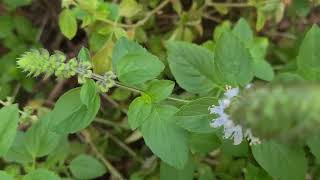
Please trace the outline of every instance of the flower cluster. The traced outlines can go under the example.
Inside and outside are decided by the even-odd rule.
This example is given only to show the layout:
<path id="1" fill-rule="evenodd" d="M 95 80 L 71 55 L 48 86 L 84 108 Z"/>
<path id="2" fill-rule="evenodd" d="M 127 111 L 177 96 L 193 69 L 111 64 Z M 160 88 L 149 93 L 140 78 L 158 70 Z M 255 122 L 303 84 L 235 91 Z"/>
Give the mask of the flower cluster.
<path id="1" fill-rule="evenodd" d="M 31 76 L 29 75 L 37 76 L 43 73 L 49 76 L 53 74 L 59 78 L 68 78 L 75 75 L 76 74 L 79 67 L 83 63 L 79 62 L 76 58 L 73 58 L 66 62 L 66 55 L 59 51 L 55 51 L 55 53 L 51 55 L 50 55 L 48 51 L 44 49 L 34 49 L 30 51 L 29 51 L 24 54 L 18 59 L 17 63 L 19 67 L 30 74 L 27 75 Z"/>
<path id="2" fill-rule="evenodd" d="M 55 58 L 51 57 L 50 56 L 48 51 L 44 49 L 40 49 L 38 50 L 34 49 L 32 50 L 27 52 L 20 57 L 17 62 L 18 66 L 28 73 L 28 76 L 37 76 L 40 74 L 45 72 L 48 75 L 54 73 L 55 66 L 57 62 Z"/>
<path id="3" fill-rule="evenodd" d="M 115 74 L 111 71 L 107 72 L 97 80 L 97 85 L 100 89 L 102 92 L 106 92 L 112 87 L 116 84 L 115 83 L 114 79 L 116 78 Z"/>
<path id="4" fill-rule="evenodd" d="M 86 79 L 91 78 L 93 75 L 92 68 L 92 64 L 90 62 L 86 61 L 85 62 L 79 63 L 77 70 L 78 76 L 78 82 L 81 84 L 86 82 Z"/>
<path id="5" fill-rule="evenodd" d="M 240 89 L 238 88 L 233 88 L 227 87 L 227 90 L 224 94 L 224 98 L 218 101 L 218 105 L 214 105 L 210 107 L 209 108 L 210 113 L 213 114 L 217 115 L 217 118 L 213 119 L 213 121 L 209 124 L 214 128 L 224 127 L 224 135 L 223 137 L 227 139 L 229 138 L 233 138 L 234 143 L 232 144 L 237 145 L 238 145 L 242 142 L 243 138 L 247 138 L 251 145 L 260 143 L 260 140 L 252 135 L 251 129 L 247 129 L 245 133 L 243 135 L 243 130 L 242 126 L 238 125 L 236 125 L 232 119 L 230 117 L 225 111 L 225 109 L 229 107 L 234 97 L 238 96 Z M 252 84 L 246 85 L 246 89 L 250 88 Z"/>
<path id="6" fill-rule="evenodd" d="M 69 78 L 77 74 L 79 83 L 84 83 L 88 78 L 92 78 L 97 80 L 97 84 L 102 92 L 106 92 L 116 84 L 114 80 L 116 77 L 112 71 L 107 72 L 103 75 L 94 74 L 92 70 L 92 64 L 88 61 L 82 61 L 78 59 L 74 58 L 67 61 L 65 60 L 67 59 L 66 55 L 59 51 L 55 51 L 51 56 L 48 51 L 44 49 L 34 49 L 27 52 L 20 57 L 17 62 L 18 66 L 25 71 L 30 75 L 37 76 L 41 74 L 46 74 L 47 76 L 54 75 L 59 78 Z"/>

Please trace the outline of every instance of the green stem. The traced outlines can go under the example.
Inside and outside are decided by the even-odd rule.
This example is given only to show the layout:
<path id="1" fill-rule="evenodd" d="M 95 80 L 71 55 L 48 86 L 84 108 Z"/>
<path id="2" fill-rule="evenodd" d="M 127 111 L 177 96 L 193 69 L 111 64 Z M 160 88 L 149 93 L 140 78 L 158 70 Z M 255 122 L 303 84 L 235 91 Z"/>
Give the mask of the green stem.
<path id="1" fill-rule="evenodd" d="M 5 102 L 1 100 L 0 99 L 0 104 L 4 106 L 5 106 L 9 105 Z M 19 112 L 21 115 L 25 113 L 26 112 L 21 111 L 20 109 Z"/>
<path id="2" fill-rule="evenodd" d="M 108 132 L 106 132 L 106 135 L 113 141 L 117 144 L 123 149 L 128 152 L 129 156 L 130 155 L 136 160 L 140 163 L 143 164 L 144 162 L 144 160 L 142 158 L 138 157 L 136 153 L 128 146 L 120 140 L 115 136 Z"/>
<path id="3" fill-rule="evenodd" d="M 33 155 L 32 160 L 32 170 L 35 170 L 36 168 L 36 159 Z"/>
<path id="4" fill-rule="evenodd" d="M 141 94 L 143 94 L 143 91 L 140 90 L 135 88 L 130 87 L 123 85 L 118 82 L 116 82 L 115 86 L 120 88 L 128 90 L 134 92 Z"/>
<path id="5" fill-rule="evenodd" d="M 153 15 L 159 11 L 163 8 L 169 3 L 172 2 L 169 0 L 165 0 L 161 3 L 155 8 L 145 15 L 145 17 L 134 24 L 126 24 L 118 23 L 117 21 L 113 21 L 108 19 L 100 20 L 101 21 L 106 23 L 109 24 L 119 27 L 128 28 L 135 28 L 144 25 L 150 18 Z"/>
<path id="6" fill-rule="evenodd" d="M 143 91 L 136 88 L 131 87 L 124 85 L 119 82 L 116 82 L 115 85 L 117 87 L 131 91 L 137 93 L 141 94 L 145 93 Z M 172 97 L 169 97 L 166 99 L 170 100 L 183 103 L 188 103 L 192 101 L 180 99 Z M 93 79 L 98 80 L 103 80 L 103 77 L 101 75 L 97 74 L 93 74 L 92 77 Z M 80 73 L 82 72 L 77 72 Z"/>
<path id="7" fill-rule="evenodd" d="M 98 117 L 94 119 L 94 123 L 95 122 L 106 125 L 107 126 L 108 126 L 119 129 L 119 128 L 123 128 L 125 127 L 121 126 L 121 124 L 118 124 L 110 120 L 105 119 L 101 118 L 98 118 Z"/>
<path id="8" fill-rule="evenodd" d="M 121 180 L 125 179 L 124 178 L 120 172 L 112 165 L 110 161 L 103 156 L 97 148 L 95 144 L 92 142 L 90 134 L 88 131 L 84 130 L 81 134 L 85 137 L 85 140 L 87 143 L 91 148 L 95 154 L 97 158 L 101 160 L 109 171 L 112 176 L 114 176 L 114 178 Z"/>
<path id="9" fill-rule="evenodd" d="M 5 101 L 0 100 L 0 104 L 4 106 L 8 105 L 4 102 Z"/>
<path id="10" fill-rule="evenodd" d="M 169 97 L 166 99 L 179 102 L 183 103 L 187 103 L 192 102 L 190 100 L 186 100 L 172 97 Z"/>
<path id="11" fill-rule="evenodd" d="M 141 94 L 145 93 L 144 92 L 138 89 L 130 87 L 124 85 L 119 83 L 120 82 L 116 82 L 115 86 L 119 87 L 120 88 L 127 89 L 127 90 Z M 192 101 L 177 98 L 171 97 L 166 98 L 169 100 L 180 102 L 183 103 L 188 103 Z"/>
<path id="12" fill-rule="evenodd" d="M 252 5 L 248 3 L 225 3 L 215 2 L 207 1 L 206 3 L 208 6 L 221 7 L 237 8 L 242 8 L 251 7 Z"/>

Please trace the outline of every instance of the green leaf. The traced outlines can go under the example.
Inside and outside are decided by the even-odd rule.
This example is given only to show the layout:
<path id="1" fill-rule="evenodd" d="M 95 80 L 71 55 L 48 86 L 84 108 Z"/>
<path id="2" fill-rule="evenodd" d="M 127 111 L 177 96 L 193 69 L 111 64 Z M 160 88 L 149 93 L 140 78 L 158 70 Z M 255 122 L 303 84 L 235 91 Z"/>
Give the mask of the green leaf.
<path id="1" fill-rule="evenodd" d="M 177 110 L 175 107 L 167 105 L 160 105 L 153 108 L 151 115 L 149 115 L 148 120 L 143 123 L 141 130 L 145 142 L 152 152 L 156 155 L 163 161 L 172 166 L 176 168 L 181 169 L 185 166 L 188 161 L 189 156 L 189 152 L 187 142 L 188 135 L 186 131 L 179 127 L 175 123 L 174 115 Z"/>
<path id="2" fill-rule="evenodd" d="M 118 101 L 124 101 L 126 100 L 131 96 L 132 92 L 128 90 L 120 88 L 118 88 L 114 90 L 111 97 L 115 100 Z"/>
<path id="3" fill-rule="evenodd" d="M 89 49 L 85 48 L 87 47 L 82 47 L 78 54 L 78 56 L 77 56 L 80 61 L 85 62 L 90 62 L 91 58 Z"/>
<path id="4" fill-rule="evenodd" d="M 4 3 L 11 8 L 15 8 L 28 5 L 32 3 L 32 0 L 3 0 Z"/>
<path id="5" fill-rule="evenodd" d="M 130 85 L 136 85 L 155 78 L 163 71 L 164 67 L 163 63 L 155 56 L 150 53 L 142 47 L 137 43 L 133 41 L 130 41 L 124 37 L 121 37 L 117 42 L 113 51 L 112 58 L 112 63 L 113 69 L 116 73 L 120 81 L 124 82 Z"/>
<path id="6" fill-rule="evenodd" d="M 258 9 L 257 12 L 257 17 L 256 28 L 258 31 L 262 30 L 262 29 L 264 26 L 266 21 L 266 17 L 263 11 L 263 10 Z"/>
<path id="7" fill-rule="evenodd" d="M 210 152 L 220 147 L 222 143 L 218 136 L 217 137 L 216 133 L 208 133 L 204 134 L 196 133 L 192 133 L 190 139 L 190 148 L 191 148 L 193 152 L 197 152 L 205 154 Z"/>
<path id="8" fill-rule="evenodd" d="M 150 100 L 151 99 L 147 96 L 144 96 L 136 98 L 131 104 L 130 104 L 128 112 L 128 122 L 131 129 L 133 130 L 139 127 L 147 120 L 149 115 L 151 114 L 152 106 Z"/>
<path id="9" fill-rule="evenodd" d="M 253 33 L 251 29 L 249 24 L 248 23 L 244 18 L 240 18 L 236 24 L 232 31 L 232 33 L 238 37 L 238 38 L 244 42 L 251 42 L 253 39 Z"/>
<path id="10" fill-rule="evenodd" d="M 26 133 L 25 134 L 24 141 L 26 148 L 31 155 L 35 158 L 36 157 L 41 157 L 47 155 L 55 149 L 58 144 L 60 140 L 61 136 L 53 132 L 49 129 L 49 123 L 50 117 L 47 115 L 41 118 L 40 118 L 38 122 L 32 125 L 32 127 L 28 129 Z"/>
<path id="11" fill-rule="evenodd" d="M 60 138 L 60 142 L 58 143 L 59 145 L 55 147 L 56 148 L 52 151 L 51 152 L 46 159 L 45 165 L 46 164 L 47 166 L 45 167 L 51 167 L 57 164 L 58 163 L 63 163 L 68 155 L 69 155 L 70 151 L 70 147 L 68 139 L 68 136 L 63 136 L 65 137 Z"/>
<path id="12" fill-rule="evenodd" d="M 214 51 L 215 47 L 215 42 L 213 40 L 209 40 L 205 42 L 200 46 L 207 48 L 205 49 L 207 49 L 211 51 Z"/>
<path id="13" fill-rule="evenodd" d="M 245 171 L 245 180 L 271 180 L 273 179 L 269 176 L 268 175 L 264 170 L 251 164 L 249 164 Z"/>
<path id="14" fill-rule="evenodd" d="M 32 156 L 27 149 L 25 145 L 25 133 L 23 132 L 18 131 L 16 135 L 13 143 L 11 147 L 7 153 L 4 157 L 5 160 L 9 162 L 17 162 L 23 164 L 27 163 L 32 162 L 33 158 Z"/>
<path id="15" fill-rule="evenodd" d="M 93 31 L 95 32 L 90 33 L 89 40 L 89 46 L 91 51 L 94 52 L 98 52 L 102 47 L 103 49 L 103 47 L 108 40 L 110 36 L 101 34 L 97 33 L 99 32 Z M 102 56 L 103 54 L 101 53 L 101 58 L 97 58 L 102 61 L 102 57 L 106 57 L 107 56 Z M 94 67 L 95 61 L 92 60 L 93 65 Z M 109 64 L 109 59 L 107 61 Z M 111 50 L 110 48 L 109 50 Z M 105 50 L 104 52 L 106 52 Z"/>
<path id="16" fill-rule="evenodd" d="M 272 68 L 270 64 L 264 60 L 266 53 L 268 45 L 268 39 L 266 38 L 254 38 L 253 33 L 248 23 L 245 19 L 241 18 L 237 23 L 233 29 L 232 33 L 238 37 L 242 42 L 245 46 L 249 48 L 250 54 L 253 60 L 254 60 L 253 64 L 254 74 L 257 78 L 267 81 L 271 81 L 274 77 L 274 73 Z"/>
<path id="17" fill-rule="evenodd" d="M 71 171 L 73 176 L 78 179 L 93 179 L 101 176 L 106 173 L 106 170 L 103 164 L 93 157 L 88 155 L 82 154 L 72 160 L 69 167 Z"/>
<path id="18" fill-rule="evenodd" d="M 231 22 L 227 20 L 225 21 L 224 21 L 214 29 L 213 37 L 215 41 L 219 41 L 218 40 L 222 35 L 225 32 L 230 31 L 231 27 Z"/>
<path id="19" fill-rule="evenodd" d="M 281 73 L 277 74 L 277 75 L 273 82 L 277 82 L 285 83 L 289 84 L 287 83 L 295 83 L 300 82 L 298 83 L 305 82 L 305 80 L 299 75 L 295 73 L 285 72 L 283 73 Z"/>
<path id="20" fill-rule="evenodd" d="M 317 25 L 313 25 L 312 27 L 307 33 L 300 47 L 299 53 L 297 57 L 297 61 L 298 69 L 299 72 L 305 79 L 310 80 L 320 80 L 320 52 L 318 48 L 319 46 L 320 48 L 320 40 L 319 42 L 320 34 L 320 30 L 318 26 Z"/>
<path id="21" fill-rule="evenodd" d="M 142 5 L 138 4 L 135 0 L 122 0 L 120 4 L 120 5 L 119 9 L 120 7 L 119 15 L 122 16 L 127 17 L 131 17 L 135 15 L 141 11 L 142 9 Z"/>
<path id="22" fill-rule="evenodd" d="M 0 36 L 1 40 L 3 38 L 9 37 L 8 36 L 12 35 L 12 31 L 14 28 L 14 24 L 15 26 L 13 19 L 13 17 L 9 15 L 1 15 L 0 18 Z"/>
<path id="23" fill-rule="evenodd" d="M 310 149 L 312 153 L 316 158 L 317 164 L 320 164 L 320 143 L 319 139 L 320 141 L 320 136 L 314 136 L 312 137 L 307 140 L 307 144 Z"/>
<path id="24" fill-rule="evenodd" d="M 109 10 L 110 14 L 108 18 L 114 21 L 119 17 L 119 5 L 117 3 L 113 3 L 105 2 L 108 6 L 107 5 L 108 9 L 108 12 Z"/>
<path id="25" fill-rule="evenodd" d="M 143 83 L 147 81 L 156 78 L 163 71 L 164 67 L 163 63 L 155 56 L 149 53 L 129 53 L 120 59 L 118 64 L 117 69 L 115 69 L 117 75 L 120 81 L 130 85 L 135 85 Z"/>
<path id="26" fill-rule="evenodd" d="M 193 180 L 195 167 L 194 162 L 193 164 L 191 157 L 183 169 L 177 169 L 169 165 L 162 161 L 161 160 L 160 169 L 160 180 Z"/>
<path id="27" fill-rule="evenodd" d="M 94 81 L 90 79 L 86 81 L 81 88 L 80 92 L 80 96 L 81 102 L 87 106 L 89 109 L 89 105 L 94 103 L 94 101 L 97 95 L 97 91 L 95 81 Z"/>
<path id="28" fill-rule="evenodd" d="M 77 23 L 76 18 L 72 12 L 68 9 L 65 9 L 60 13 L 59 18 L 59 25 L 60 29 L 64 36 L 65 36 L 69 39 L 71 39 L 76 35 L 77 29 Z"/>
<path id="29" fill-rule="evenodd" d="M 51 118 L 50 123 L 50 128 L 54 131 L 60 134 L 74 133 L 78 131 L 87 127 L 94 119 L 99 109 L 100 105 L 100 99 L 98 95 L 94 97 L 92 102 L 87 106 L 83 104 L 80 98 L 80 88 L 76 88 L 71 90 L 67 92 L 58 99 L 52 112 L 50 115 Z"/>
<path id="30" fill-rule="evenodd" d="M 233 143 L 234 142 L 230 139 L 224 139 L 223 142 L 222 146 L 220 148 L 223 154 L 235 157 L 247 157 L 249 153 L 249 147 L 247 141 L 244 141 L 240 144 L 235 146 Z"/>
<path id="31" fill-rule="evenodd" d="M 199 175 L 199 179 L 197 180 L 216 180 L 216 177 L 215 177 L 213 172 L 210 166 L 202 164 L 200 165 L 199 166 L 198 171 Z"/>
<path id="32" fill-rule="evenodd" d="M 214 128 L 210 127 L 210 123 L 214 117 L 213 115 L 209 114 L 209 112 L 208 108 L 217 102 L 216 98 L 205 97 L 193 101 L 181 107 L 177 113 L 176 112 L 175 116 L 177 120 L 177 124 L 181 127 L 189 131 L 199 133 L 208 133 L 213 132 L 216 130 Z"/>
<path id="33" fill-rule="evenodd" d="M 116 43 L 112 53 L 112 64 L 113 70 L 116 70 L 120 60 L 126 55 L 130 53 L 142 53 L 140 54 L 148 53 L 148 51 L 137 43 L 133 41 L 131 41 L 124 37 L 121 37 Z"/>
<path id="34" fill-rule="evenodd" d="M 17 105 L 15 104 L 13 105 L 6 106 L 1 109 L 0 110 L 0 115 L 1 119 L 0 124 L 0 156 L 2 156 L 6 154 L 13 143 L 17 130 L 19 118 L 19 110 Z"/>
<path id="35" fill-rule="evenodd" d="M 299 16 L 300 16 L 304 17 L 308 15 L 311 9 L 310 4 L 308 1 L 294 0 L 293 0 L 291 5 L 291 9 Z"/>
<path id="36" fill-rule="evenodd" d="M 32 22 L 31 24 L 30 20 L 23 16 L 15 16 L 14 18 L 15 30 L 18 36 L 21 37 L 22 37 L 26 40 L 31 41 L 29 42 L 34 42 L 36 38 L 38 31 L 37 29 L 33 27 Z"/>
<path id="37" fill-rule="evenodd" d="M 37 169 L 30 172 L 25 176 L 24 176 L 22 180 L 45 180 L 43 179 L 48 180 L 60 180 L 60 177 L 51 171 L 48 170 L 43 168 L 39 168 L 41 169 Z"/>
<path id="38" fill-rule="evenodd" d="M 297 149 L 271 141 L 266 141 L 259 145 L 255 145 L 252 149 L 254 157 L 261 166 L 275 179 L 286 180 L 290 179 L 291 180 L 298 180 L 305 179 L 306 172 L 307 166 L 307 161 L 305 157 L 304 153 L 302 149 Z"/>
<path id="39" fill-rule="evenodd" d="M 16 180 L 14 178 L 4 171 L 1 171 L 0 169 L 0 179 L 3 180 Z"/>
<path id="40" fill-rule="evenodd" d="M 147 89 L 145 91 L 146 94 L 151 97 L 151 101 L 154 102 L 159 102 L 166 99 L 166 98 L 170 96 L 173 90 L 174 86 L 174 82 L 173 82 L 169 80 L 153 80 L 146 85 L 148 86 Z"/>
<path id="41" fill-rule="evenodd" d="M 103 42 L 103 47 L 92 57 L 92 61 L 93 67 L 95 73 L 102 74 L 111 70 L 112 62 L 111 58 L 112 54 L 112 50 L 114 46 L 114 45 L 113 41 L 109 40 L 104 41 L 103 39 L 102 44 Z"/>
<path id="42" fill-rule="evenodd" d="M 252 58 L 249 51 L 245 46 L 245 44 L 240 41 L 233 33 L 229 32 L 225 32 L 222 36 L 217 42 L 215 50 L 215 59 L 216 69 L 224 79 L 229 85 L 235 85 L 233 86 L 241 85 L 243 86 L 247 84 L 252 80 L 254 75 L 253 62 Z"/>
<path id="43" fill-rule="evenodd" d="M 251 42 L 247 42 L 249 47 L 250 53 L 252 57 L 255 61 L 265 59 L 265 58 L 267 51 L 269 43 L 268 38 L 262 37 L 257 37 Z"/>
<path id="44" fill-rule="evenodd" d="M 171 71 L 180 87 L 181 87 L 187 91 L 194 93 L 204 94 L 208 94 L 208 92 L 212 91 L 215 86 L 216 88 L 217 78 L 215 73 L 214 64 L 214 54 L 209 50 L 203 47 L 189 43 L 173 41 L 169 41 L 166 45 L 168 53 L 168 60 Z"/>
<path id="45" fill-rule="evenodd" d="M 77 3 L 79 3 L 80 8 L 90 12 L 94 13 L 94 12 L 96 9 L 98 4 L 98 0 L 77 0 Z"/>
<path id="46" fill-rule="evenodd" d="M 267 81 L 272 81 L 274 77 L 274 72 L 272 67 L 267 61 L 263 60 L 257 60 L 259 61 L 254 61 L 254 73 L 257 78 Z"/>

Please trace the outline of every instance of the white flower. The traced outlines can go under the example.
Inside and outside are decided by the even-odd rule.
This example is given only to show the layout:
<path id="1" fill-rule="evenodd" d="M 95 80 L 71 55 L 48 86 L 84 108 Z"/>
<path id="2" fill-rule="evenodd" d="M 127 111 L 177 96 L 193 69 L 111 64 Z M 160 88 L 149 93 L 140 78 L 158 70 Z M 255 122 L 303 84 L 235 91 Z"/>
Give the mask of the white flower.
<path id="1" fill-rule="evenodd" d="M 234 143 L 232 144 L 237 145 L 241 144 L 241 143 L 243 139 L 242 127 L 239 125 L 238 125 L 234 127 L 234 131 L 233 135 Z"/>
<path id="2" fill-rule="evenodd" d="M 217 106 L 213 105 L 213 106 L 209 108 L 210 114 L 215 114 L 219 115 L 224 114 L 224 107 L 219 105 L 220 106 Z"/>
<path id="3" fill-rule="evenodd" d="M 228 99 L 221 99 L 223 100 L 219 100 L 218 103 L 220 105 L 216 106 L 214 105 L 211 107 L 209 107 L 210 114 L 215 114 L 220 115 L 225 114 L 224 110 L 230 105 L 231 101 Z"/>
<path id="4" fill-rule="evenodd" d="M 218 101 L 219 105 L 223 107 L 225 110 L 228 106 L 229 108 L 230 103 L 231 105 L 231 100 L 229 99 L 223 99 Z"/>
<path id="5" fill-rule="evenodd" d="M 224 126 L 224 138 L 226 139 L 230 138 L 233 134 L 234 130 L 234 125 L 233 120 L 232 122 L 231 120 L 227 122 Z"/>
<path id="6" fill-rule="evenodd" d="M 240 125 L 236 125 L 236 126 L 233 125 L 229 127 L 225 127 L 224 132 L 224 137 L 225 139 L 232 138 L 233 138 L 234 142 L 233 144 L 235 145 L 239 145 L 242 142 L 243 138 L 242 127 Z"/>
<path id="7" fill-rule="evenodd" d="M 250 146 L 254 145 L 261 144 L 261 142 L 259 138 L 255 137 L 251 137 L 250 140 L 249 146 L 250 144 Z"/>
<path id="8" fill-rule="evenodd" d="M 227 114 L 223 114 L 223 115 L 215 119 L 213 119 L 213 120 L 210 124 L 211 127 L 217 128 L 223 126 L 224 126 L 229 123 L 230 119 L 229 121 L 229 116 Z"/>
<path id="9" fill-rule="evenodd" d="M 243 129 L 241 125 L 235 125 L 232 119 L 230 119 L 229 115 L 225 113 L 225 109 L 229 107 L 231 103 L 232 98 L 238 95 L 240 91 L 241 90 L 237 87 L 238 88 L 233 88 L 229 89 L 224 93 L 225 97 L 222 99 L 218 101 L 218 105 L 214 105 L 210 107 L 209 108 L 210 114 L 214 114 L 217 115 L 217 118 L 213 119 L 211 123 L 210 124 L 211 127 L 216 128 L 223 127 L 224 129 L 224 133 L 223 138 L 227 139 L 229 138 L 233 138 L 233 145 L 237 145 L 241 144 L 242 141 L 245 136 L 250 143 L 250 145 L 257 144 L 261 143 L 260 142 L 259 138 L 254 137 L 252 134 L 250 129 L 246 130 L 245 135 L 243 135 Z M 247 89 L 251 88 L 252 84 L 248 84 L 245 88 Z"/>
<path id="10" fill-rule="evenodd" d="M 246 85 L 245 88 L 246 89 L 250 89 L 252 86 L 252 84 L 250 83 Z"/>
<path id="11" fill-rule="evenodd" d="M 231 99 L 239 94 L 240 89 L 237 87 L 238 88 L 233 88 L 226 91 L 224 94 L 227 99 L 231 100 Z"/>
<path id="12" fill-rule="evenodd" d="M 251 129 L 247 129 L 245 133 L 245 136 L 248 141 L 249 141 L 249 145 L 253 145 L 260 144 L 261 143 L 260 139 L 252 135 Z"/>

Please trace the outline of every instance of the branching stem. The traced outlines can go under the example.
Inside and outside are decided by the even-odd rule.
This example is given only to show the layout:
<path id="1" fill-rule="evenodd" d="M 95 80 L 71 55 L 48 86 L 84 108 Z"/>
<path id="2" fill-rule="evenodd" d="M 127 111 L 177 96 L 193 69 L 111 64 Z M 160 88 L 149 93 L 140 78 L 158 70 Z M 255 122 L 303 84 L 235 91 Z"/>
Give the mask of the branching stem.
<path id="1" fill-rule="evenodd" d="M 113 176 L 118 179 L 122 180 L 124 179 L 120 172 L 112 165 L 110 161 L 105 158 L 98 150 L 94 143 L 92 141 L 89 132 L 85 130 L 81 133 L 84 137 L 86 142 L 90 147 L 96 156 L 97 158 L 101 160 L 112 175 Z"/>
<path id="2" fill-rule="evenodd" d="M 212 2 L 209 0 L 205 3 L 209 6 L 220 7 L 239 8 L 242 8 L 251 7 L 252 5 L 248 3 L 229 3 L 225 2 L 227 3 L 216 2 Z"/>
<path id="3" fill-rule="evenodd" d="M 146 14 L 145 17 L 134 24 L 128 24 L 118 23 L 115 21 L 114 21 L 107 19 L 101 21 L 118 27 L 129 28 L 136 28 L 145 24 L 150 18 L 150 17 L 159 11 L 167 5 L 170 1 L 171 0 L 166 0 L 161 3 L 155 8 Z"/>
<path id="4" fill-rule="evenodd" d="M 119 82 L 116 81 L 115 86 L 120 88 L 124 89 L 137 93 L 141 94 L 145 93 L 143 91 L 136 88 L 131 87 L 124 85 Z M 189 103 L 190 101 L 188 100 L 180 99 L 172 97 L 169 97 L 166 99 L 182 103 Z M 92 73 L 92 79 L 97 80 L 103 80 L 103 76 L 94 73 L 93 75 Z M 82 72 L 77 72 L 80 73 Z"/>

